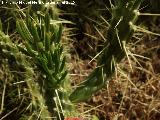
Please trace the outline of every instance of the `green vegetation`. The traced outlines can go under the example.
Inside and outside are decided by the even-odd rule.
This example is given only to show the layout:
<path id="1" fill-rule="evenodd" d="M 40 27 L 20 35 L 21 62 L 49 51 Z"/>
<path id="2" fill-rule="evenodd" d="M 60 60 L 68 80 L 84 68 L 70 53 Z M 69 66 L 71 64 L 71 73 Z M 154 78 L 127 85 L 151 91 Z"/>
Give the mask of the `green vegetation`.
<path id="1" fill-rule="evenodd" d="M 149 0 L 145 1 L 139 0 L 126 0 L 90 1 L 86 0 L 84 1 L 75 1 L 77 5 L 51 5 L 47 4 L 31 5 L 20 5 L 16 4 L 12 5 L 6 4 L 0 6 L 1 19 L 0 24 L 0 104 L 0 120 L 62 120 L 70 118 L 78 117 L 86 119 L 98 120 L 109 119 L 130 119 L 155 120 L 160 118 L 159 109 L 159 99 L 160 95 L 158 91 L 159 81 L 159 71 L 160 67 L 159 56 L 159 21 L 158 6 Z M 90 46 L 86 48 L 80 45 L 85 45 Z M 78 52 L 77 46 L 82 49 Z M 94 48 L 93 52 L 87 51 Z M 69 13 L 75 10 L 76 13 Z M 147 19 L 145 19 L 146 16 L 151 16 Z M 79 38 L 74 34 L 79 34 Z M 48 1 L 43 0 L 44 4 Z M 151 14 L 152 9 L 155 13 Z M 82 51 L 87 54 L 81 54 Z M 152 39 L 154 39 L 155 45 Z"/>
<path id="2" fill-rule="evenodd" d="M 132 24 L 134 24 L 136 19 L 137 19 L 138 13 L 137 11 L 139 7 L 141 2 L 140 0 L 126 1 L 125 2 L 122 0 L 123 1 L 116 2 L 115 7 L 113 7 L 111 11 L 112 17 L 112 19 L 110 23 L 107 35 L 107 39 L 104 45 L 103 49 L 100 54 L 102 54 L 100 58 L 97 63 L 97 67 L 96 68 L 82 85 L 78 89 L 74 91 L 70 98 L 73 102 L 78 102 L 82 100 L 85 100 L 91 97 L 91 95 L 104 86 L 106 81 L 110 78 L 115 71 L 115 67 L 116 63 L 118 63 L 127 55 L 126 46 L 126 45 L 132 36 L 133 34 L 134 28 Z M 81 94 L 81 96 L 78 95 Z"/>

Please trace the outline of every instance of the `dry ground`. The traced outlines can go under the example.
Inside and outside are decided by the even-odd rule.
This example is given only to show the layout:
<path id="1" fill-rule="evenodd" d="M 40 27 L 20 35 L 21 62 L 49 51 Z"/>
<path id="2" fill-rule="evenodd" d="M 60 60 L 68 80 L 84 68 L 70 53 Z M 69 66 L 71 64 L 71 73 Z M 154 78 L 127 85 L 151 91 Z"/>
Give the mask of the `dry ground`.
<path id="1" fill-rule="evenodd" d="M 98 116 L 100 120 L 160 120 L 160 90 L 159 92 L 160 86 L 160 51 L 159 47 L 160 45 L 160 41 L 159 37 L 148 37 L 148 35 L 143 35 L 139 38 L 139 42 L 130 44 L 130 51 L 135 54 L 130 55 L 130 61 L 132 65 L 132 70 L 127 58 L 122 61 L 117 67 L 117 71 L 113 77 L 108 83 L 105 88 L 98 92 L 89 100 L 85 103 L 79 104 L 78 108 L 85 117 L 86 114 L 86 119 L 88 113 Z M 77 55 L 73 55 L 70 63 L 71 75 L 72 80 L 74 85 L 78 83 L 82 80 L 93 70 L 96 65 L 95 62 L 89 63 L 90 59 L 86 59 L 84 60 L 80 59 Z M 136 54 L 143 55 L 138 57 Z M 148 58 L 141 57 L 143 56 L 144 56 Z"/>

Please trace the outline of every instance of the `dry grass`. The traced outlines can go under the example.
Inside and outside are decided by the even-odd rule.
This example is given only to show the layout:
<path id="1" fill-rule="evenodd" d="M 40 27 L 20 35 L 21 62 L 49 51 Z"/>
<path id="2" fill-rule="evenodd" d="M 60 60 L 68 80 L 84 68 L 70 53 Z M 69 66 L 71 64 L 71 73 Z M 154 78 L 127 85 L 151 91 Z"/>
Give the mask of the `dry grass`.
<path id="1" fill-rule="evenodd" d="M 154 43 L 153 38 L 156 39 L 156 37 L 151 37 L 149 38 L 144 35 L 140 34 L 139 43 L 131 43 L 129 46 L 134 56 L 130 57 L 130 61 L 132 65 L 132 69 L 131 69 L 127 58 L 122 61 L 117 67 L 117 71 L 115 75 L 112 79 L 106 86 L 106 87 L 94 95 L 91 99 L 84 103 L 78 105 L 78 109 L 81 111 L 82 115 L 88 118 L 88 112 L 92 115 L 97 115 L 100 120 L 156 120 L 160 119 L 160 94 L 159 90 L 160 86 L 160 71 L 159 73 L 160 68 L 159 63 L 160 65 L 160 61 L 157 44 Z M 94 62 L 90 65 L 88 64 L 89 60 L 82 60 L 77 58 L 77 56 L 73 56 L 70 63 L 71 69 L 71 77 L 73 81 L 74 85 L 78 83 L 86 77 L 92 70 L 95 66 Z M 150 58 L 146 59 L 143 57 L 136 57 L 135 53 L 136 54 L 140 55 Z M 147 40 L 149 42 L 146 42 L 146 38 Z M 135 45 L 134 47 L 131 45 Z"/>

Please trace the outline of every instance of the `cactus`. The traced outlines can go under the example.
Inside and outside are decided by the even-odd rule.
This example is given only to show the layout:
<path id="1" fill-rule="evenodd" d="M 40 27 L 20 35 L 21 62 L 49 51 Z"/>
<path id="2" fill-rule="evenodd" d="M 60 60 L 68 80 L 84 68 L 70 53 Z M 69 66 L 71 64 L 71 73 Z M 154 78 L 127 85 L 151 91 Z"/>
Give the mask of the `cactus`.
<path id="1" fill-rule="evenodd" d="M 78 102 L 86 100 L 92 96 L 92 94 L 99 90 L 103 87 L 105 86 L 106 81 L 108 81 L 115 71 L 115 65 L 121 61 L 126 55 L 126 49 L 125 47 L 131 38 L 134 32 L 133 24 L 135 23 L 138 16 L 138 9 L 142 1 L 143 0 L 118 0 L 120 1 L 115 1 L 115 7 L 112 8 L 112 13 L 111 11 L 112 17 L 107 35 L 107 40 L 104 44 L 104 48 L 98 61 L 97 66 L 93 72 L 87 77 L 86 81 L 81 84 L 70 96 L 70 100 L 75 103 Z"/>
<path id="2" fill-rule="evenodd" d="M 33 69 L 31 65 L 27 60 L 27 57 L 19 51 L 18 47 L 12 41 L 9 37 L 10 36 L 6 35 L 1 31 L 0 32 L 0 48 L 1 48 L 3 53 L 2 54 L 2 58 L 4 55 L 4 58 L 8 59 L 8 62 L 12 57 L 12 59 L 14 58 L 16 62 L 16 63 L 13 64 L 15 65 L 10 67 L 14 67 L 11 69 L 15 69 L 14 66 L 15 66 L 18 70 L 18 67 L 21 67 L 21 69 L 24 69 L 24 76 L 20 79 L 23 81 L 22 79 L 24 79 L 24 83 L 25 81 L 29 89 L 29 92 L 31 96 L 31 100 L 33 113 L 31 117 L 30 115 L 30 118 L 34 119 L 38 118 L 37 117 L 41 110 L 42 111 L 40 115 L 41 117 L 39 118 L 44 119 L 48 116 L 49 116 L 49 113 L 44 104 L 44 100 L 42 96 L 39 91 L 39 88 L 34 80 L 34 74 L 35 74 Z M 23 72 L 21 71 L 16 71 L 19 72 Z M 10 74 L 9 72 L 8 74 Z M 16 76 L 15 74 L 14 76 Z"/>
<path id="3" fill-rule="evenodd" d="M 21 36 L 24 41 L 25 47 L 25 48 L 18 46 L 18 47 L 23 53 L 32 58 L 34 62 L 37 66 L 43 77 L 43 80 L 39 81 L 38 82 L 41 89 L 40 91 L 45 101 L 45 105 L 47 106 L 48 110 L 50 113 L 50 117 L 55 117 L 58 119 L 64 119 L 64 117 L 71 116 L 76 116 L 74 109 L 74 108 L 68 97 L 70 93 L 71 88 L 69 79 L 67 79 L 67 71 L 65 68 L 65 58 L 63 55 L 63 47 L 60 42 L 62 34 L 62 30 L 63 28 L 61 23 L 62 22 L 58 20 L 58 16 L 56 12 L 55 14 L 56 8 L 52 5 L 53 6 L 48 6 L 41 4 L 43 5 L 30 6 L 26 14 L 25 20 L 23 19 L 17 19 L 17 30 L 18 32 Z M 71 113 L 74 112 L 74 114 Z"/>

